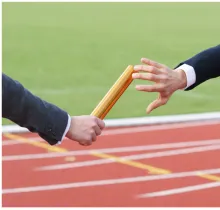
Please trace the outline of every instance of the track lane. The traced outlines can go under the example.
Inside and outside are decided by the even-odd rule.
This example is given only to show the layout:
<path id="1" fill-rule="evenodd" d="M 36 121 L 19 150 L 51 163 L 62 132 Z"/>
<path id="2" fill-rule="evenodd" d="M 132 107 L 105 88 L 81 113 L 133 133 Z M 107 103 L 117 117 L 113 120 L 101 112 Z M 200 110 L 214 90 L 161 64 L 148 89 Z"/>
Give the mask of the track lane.
<path id="1" fill-rule="evenodd" d="M 7 194 L 3 195 L 3 206 L 98 206 L 102 207 L 107 206 L 168 206 L 203 206 L 209 204 L 209 206 L 216 206 L 220 205 L 218 200 L 215 195 L 220 192 L 220 188 L 216 188 L 170 196 L 142 199 L 135 197 L 140 194 L 147 193 L 192 185 L 207 183 L 212 181 L 197 177 L 188 177 L 176 179 L 130 183 L 113 185 L 97 186 L 48 191 L 12 194 Z M 148 171 L 116 163 L 56 171 L 34 171 L 33 169 L 39 166 L 55 164 L 61 164 L 66 162 L 63 156 L 59 158 L 3 162 L 3 188 L 20 187 L 47 184 L 63 183 L 116 178 L 144 176 L 149 176 Z M 122 146 L 132 146 L 154 144 L 169 143 L 198 140 L 216 139 L 220 138 L 219 132 L 220 124 L 167 130 L 163 130 L 163 132 L 151 131 L 128 134 L 111 135 L 101 136 L 92 149 L 119 147 Z M 172 157 L 165 157 L 140 160 L 139 162 L 146 164 L 151 164 L 155 166 L 168 169 L 174 172 L 187 171 L 198 169 L 216 168 L 220 168 L 219 161 L 215 157 L 219 156 L 219 151 L 213 151 L 183 155 Z M 85 150 L 85 147 L 81 147 L 68 141 L 64 141 L 62 146 L 70 150 Z M 77 156 L 76 161 L 92 160 L 99 159 L 86 154 L 85 156 Z M 3 147 L 4 154 L 13 154 L 14 146 Z M 27 152 L 27 145 L 21 144 L 16 149 L 22 154 Z M 28 145 L 28 152 L 34 153 L 41 152 L 35 147 Z M 139 154 L 144 152 L 131 152 L 127 153 L 111 153 L 118 156 L 135 154 Z M 37 135 L 29 134 L 24 137 L 32 137 Z M 199 199 L 198 195 L 202 195 L 205 199 Z M 48 198 L 48 194 L 50 194 L 53 199 Z M 111 197 L 111 202 L 107 197 Z M 155 152 L 155 150 L 146 152 Z"/>

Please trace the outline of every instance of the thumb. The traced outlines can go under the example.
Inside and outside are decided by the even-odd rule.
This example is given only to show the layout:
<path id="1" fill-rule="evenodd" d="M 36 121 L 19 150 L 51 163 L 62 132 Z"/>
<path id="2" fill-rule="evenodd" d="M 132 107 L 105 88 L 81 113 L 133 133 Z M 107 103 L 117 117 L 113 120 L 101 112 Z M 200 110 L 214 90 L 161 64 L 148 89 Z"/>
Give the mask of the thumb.
<path id="1" fill-rule="evenodd" d="M 146 110 L 147 114 L 148 114 L 154 110 L 155 109 L 161 106 L 166 104 L 168 100 L 168 98 L 162 98 L 160 97 L 158 98 L 151 103 L 147 108 L 147 112 Z"/>

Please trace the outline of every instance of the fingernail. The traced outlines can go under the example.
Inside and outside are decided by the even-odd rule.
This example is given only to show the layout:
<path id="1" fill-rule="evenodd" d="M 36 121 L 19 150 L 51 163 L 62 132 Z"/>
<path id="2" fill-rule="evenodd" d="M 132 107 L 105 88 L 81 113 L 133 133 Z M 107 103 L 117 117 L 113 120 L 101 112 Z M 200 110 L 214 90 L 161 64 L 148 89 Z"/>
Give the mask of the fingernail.
<path id="1" fill-rule="evenodd" d="M 138 65 L 134 66 L 134 70 L 138 70 L 138 66 L 136 66 Z"/>
<path id="2" fill-rule="evenodd" d="M 133 73 L 132 76 L 132 78 L 137 78 L 137 74 L 135 73 Z"/>

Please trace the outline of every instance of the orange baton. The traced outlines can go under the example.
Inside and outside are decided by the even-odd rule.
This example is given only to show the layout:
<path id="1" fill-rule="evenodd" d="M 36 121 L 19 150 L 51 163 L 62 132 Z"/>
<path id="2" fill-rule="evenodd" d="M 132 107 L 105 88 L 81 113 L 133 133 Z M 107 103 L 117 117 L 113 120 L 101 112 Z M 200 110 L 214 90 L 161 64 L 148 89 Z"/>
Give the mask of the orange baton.
<path id="1" fill-rule="evenodd" d="M 133 66 L 131 65 L 129 65 L 115 83 L 106 94 L 100 102 L 96 107 L 91 114 L 92 115 L 97 117 L 103 120 L 108 113 L 117 101 L 125 91 L 131 83 L 133 81 L 132 76 L 133 71 L 134 73 Z"/>

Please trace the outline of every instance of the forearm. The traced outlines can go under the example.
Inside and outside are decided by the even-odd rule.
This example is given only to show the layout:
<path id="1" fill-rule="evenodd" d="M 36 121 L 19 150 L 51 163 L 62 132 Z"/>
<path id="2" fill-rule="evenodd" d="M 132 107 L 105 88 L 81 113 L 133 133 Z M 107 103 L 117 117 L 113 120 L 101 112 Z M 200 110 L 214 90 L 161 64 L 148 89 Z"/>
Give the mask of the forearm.
<path id="1" fill-rule="evenodd" d="M 210 48 L 201 52 L 189 59 L 179 64 L 176 69 L 180 69 L 184 71 L 186 75 L 187 79 L 187 85 L 185 89 L 186 90 L 190 90 L 204 82 L 210 79 L 220 76 L 220 45 L 218 45 L 218 46 Z"/>
<path id="2" fill-rule="evenodd" d="M 2 91 L 2 117 L 6 118 L 10 120 L 23 127 L 27 128 L 32 132 L 36 132 L 43 138 L 51 144 L 55 144 L 63 139 L 64 134 L 65 136 L 65 131 L 68 125 L 68 114 L 56 106 L 49 103 L 32 94 L 32 93 L 23 87 L 19 82 L 15 81 L 7 76 L 3 74 Z"/>

